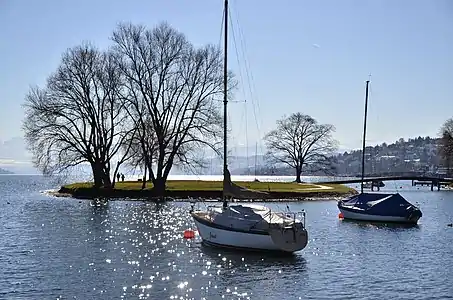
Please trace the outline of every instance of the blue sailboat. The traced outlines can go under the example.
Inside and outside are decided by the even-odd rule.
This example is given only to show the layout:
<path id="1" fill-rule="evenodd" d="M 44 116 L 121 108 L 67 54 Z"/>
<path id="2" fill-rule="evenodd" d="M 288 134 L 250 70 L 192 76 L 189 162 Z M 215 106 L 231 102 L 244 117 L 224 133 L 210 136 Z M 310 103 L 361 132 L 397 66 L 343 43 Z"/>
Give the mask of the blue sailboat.
<path id="1" fill-rule="evenodd" d="M 365 109 L 363 137 L 362 156 L 361 193 L 345 200 L 340 200 L 337 205 L 341 213 L 342 218 L 347 219 L 364 221 L 381 222 L 411 223 L 415 225 L 422 216 L 420 209 L 409 202 L 402 196 L 398 193 L 393 193 L 389 194 L 385 193 L 363 193 L 364 183 L 365 142 L 368 99 L 369 80 L 366 80 L 366 86 Z"/>

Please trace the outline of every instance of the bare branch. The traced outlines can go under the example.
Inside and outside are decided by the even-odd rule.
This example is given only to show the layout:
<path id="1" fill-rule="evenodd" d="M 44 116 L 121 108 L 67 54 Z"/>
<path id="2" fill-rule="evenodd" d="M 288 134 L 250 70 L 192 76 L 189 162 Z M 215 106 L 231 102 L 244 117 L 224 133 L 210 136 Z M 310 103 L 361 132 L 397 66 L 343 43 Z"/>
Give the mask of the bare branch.
<path id="1" fill-rule="evenodd" d="M 118 69 L 113 53 L 102 53 L 90 44 L 84 44 L 65 51 L 58 69 L 48 78 L 46 86 L 42 89 L 36 88 L 31 89 L 25 100 L 26 117 L 24 123 L 25 136 L 29 147 L 33 154 L 35 165 L 46 174 L 55 174 L 87 161 L 91 166 L 96 186 L 110 186 L 110 160 L 118 155 L 122 144 L 126 136 L 132 129 L 127 126 L 127 120 L 124 111 L 124 103 L 119 96 L 123 83 L 123 78 Z"/>
<path id="2" fill-rule="evenodd" d="M 217 149 L 222 137 L 222 121 L 219 104 L 214 98 L 221 95 L 223 91 L 223 66 L 221 53 L 218 48 L 210 45 L 198 48 L 189 43 L 183 34 L 164 23 L 151 30 L 131 24 L 121 24 L 114 33 L 112 38 L 120 69 L 125 78 L 127 92 L 124 96 L 128 103 L 128 112 L 139 130 L 134 139 L 133 149 L 137 154 L 131 163 L 135 165 L 145 164 L 149 167 L 154 186 L 162 192 L 169 172 L 174 164 L 184 165 L 200 163 L 195 157 L 200 146 Z M 230 75 L 230 88 L 234 88 L 235 84 Z"/>

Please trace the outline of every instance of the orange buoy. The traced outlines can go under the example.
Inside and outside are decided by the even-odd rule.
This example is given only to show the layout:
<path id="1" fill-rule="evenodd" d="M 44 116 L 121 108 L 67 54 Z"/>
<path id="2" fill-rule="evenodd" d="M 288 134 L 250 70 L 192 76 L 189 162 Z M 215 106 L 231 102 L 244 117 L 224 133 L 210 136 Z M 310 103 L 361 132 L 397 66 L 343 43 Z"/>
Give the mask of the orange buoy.
<path id="1" fill-rule="evenodd" d="M 186 229 L 183 234 L 183 237 L 186 239 L 191 239 L 195 237 L 195 231 L 190 229 Z"/>
<path id="2" fill-rule="evenodd" d="M 344 217 L 344 216 L 342 212 L 340 212 L 338 216 L 340 218 L 338 219 L 343 219 Z"/>

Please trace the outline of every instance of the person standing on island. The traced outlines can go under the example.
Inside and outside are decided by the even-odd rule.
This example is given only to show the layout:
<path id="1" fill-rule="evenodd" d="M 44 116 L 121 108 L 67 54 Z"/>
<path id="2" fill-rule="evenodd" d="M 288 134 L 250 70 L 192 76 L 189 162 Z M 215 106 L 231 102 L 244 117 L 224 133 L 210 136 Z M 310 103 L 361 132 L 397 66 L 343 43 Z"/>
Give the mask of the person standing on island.
<path id="1" fill-rule="evenodd" d="M 123 173 L 121 174 L 122 180 L 124 182 L 125 175 Z"/>
<path id="2" fill-rule="evenodd" d="M 117 182 L 121 181 L 120 180 L 120 173 L 117 173 L 116 178 L 117 176 Z"/>

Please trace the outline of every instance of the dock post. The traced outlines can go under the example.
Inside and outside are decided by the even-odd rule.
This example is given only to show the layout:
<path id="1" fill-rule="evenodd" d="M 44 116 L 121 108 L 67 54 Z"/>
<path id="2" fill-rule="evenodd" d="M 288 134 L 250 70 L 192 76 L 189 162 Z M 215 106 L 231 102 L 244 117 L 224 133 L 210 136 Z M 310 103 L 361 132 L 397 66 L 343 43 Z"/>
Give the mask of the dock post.
<path id="1" fill-rule="evenodd" d="M 411 185 L 414 186 L 414 180 L 412 179 Z"/>
<path id="2" fill-rule="evenodd" d="M 431 184 L 431 191 L 433 191 L 434 183 L 434 181 L 432 181 Z"/>
<path id="3" fill-rule="evenodd" d="M 371 184 L 371 191 L 374 191 L 374 185 L 372 181 Z"/>
<path id="4" fill-rule="evenodd" d="M 439 181 L 438 179 L 437 184 L 438 191 L 440 191 L 441 185 L 440 179 Z"/>

